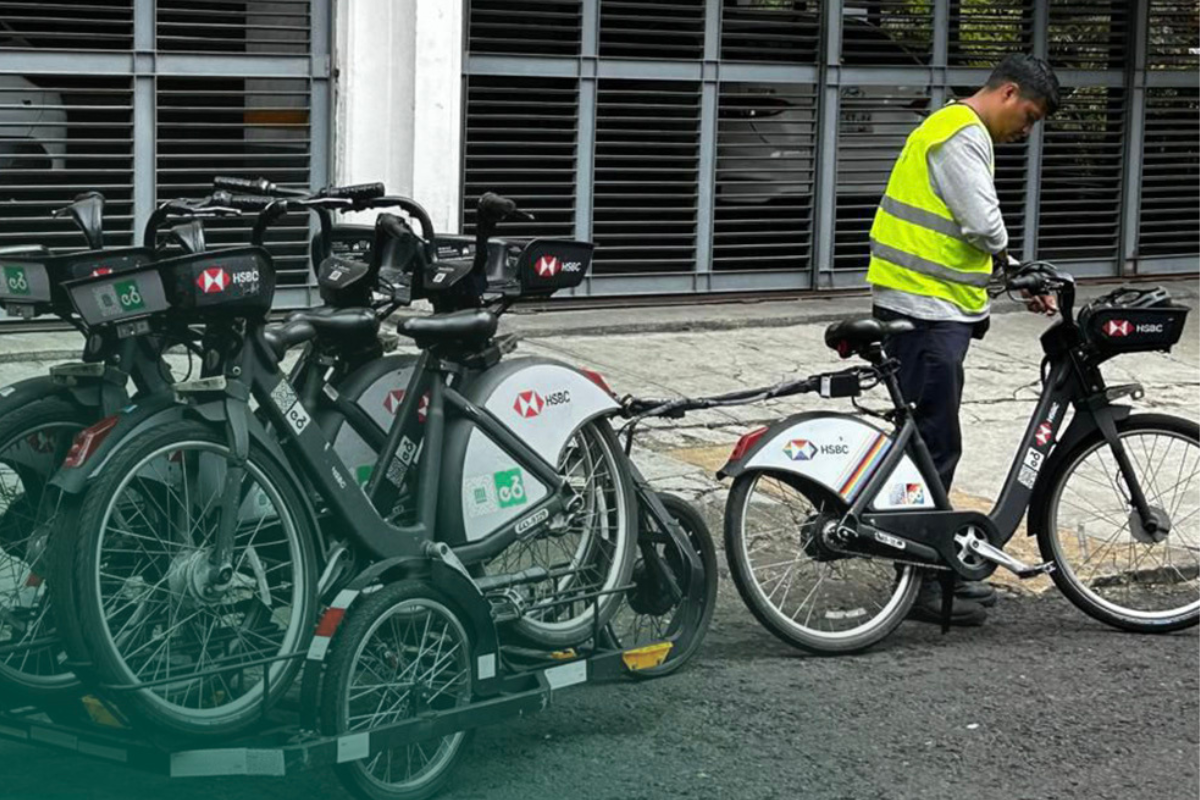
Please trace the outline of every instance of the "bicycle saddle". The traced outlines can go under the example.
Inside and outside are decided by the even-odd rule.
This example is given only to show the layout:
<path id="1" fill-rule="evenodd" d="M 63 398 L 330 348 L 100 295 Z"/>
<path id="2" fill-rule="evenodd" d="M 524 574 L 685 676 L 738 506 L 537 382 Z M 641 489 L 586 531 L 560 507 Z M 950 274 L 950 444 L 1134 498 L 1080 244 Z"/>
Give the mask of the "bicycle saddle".
<path id="1" fill-rule="evenodd" d="M 470 309 L 426 317 L 404 319 L 398 325 L 398 333 L 413 339 L 417 345 L 423 349 L 433 345 L 455 342 L 465 344 L 473 344 L 482 343 L 495 335 L 498 325 L 498 318 L 491 312 L 480 309 Z"/>
<path id="2" fill-rule="evenodd" d="M 830 325 L 825 331 L 825 342 L 827 346 L 837 351 L 843 359 L 864 347 L 883 342 L 888 336 L 914 330 L 914 324 L 907 320 L 882 321 L 873 318 L 845 320 Z"/>
<path id="3" fill-rule="evenodd" d="M 359 340 L 374 338 L 378 332 L 379 321 L 371 309 L 363 308 L 337 309 L 331 307 L 293 312 L 284 324 L 268 326 L 263 333 L 264 339 L 278 358 L 282 359 L 289 349 L 317 338 L 332 340 L 346 344 L 352 344 Z"/>

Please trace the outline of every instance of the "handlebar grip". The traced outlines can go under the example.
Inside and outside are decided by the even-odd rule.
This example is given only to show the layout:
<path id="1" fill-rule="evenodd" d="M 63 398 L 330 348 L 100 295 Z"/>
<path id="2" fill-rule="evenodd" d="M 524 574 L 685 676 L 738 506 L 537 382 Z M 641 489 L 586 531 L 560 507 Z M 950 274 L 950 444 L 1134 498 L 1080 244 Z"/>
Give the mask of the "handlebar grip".
<path id="1" fill-rule="evenodd" d="M 1036 293 L 1040 293 L 1044 290 L 1045 280 L 1041 275 L 1023 275 L 1011 279 L 1007 281 L 1007 289 L 1010 291 L 1030 291 Z"/>
<path id="2" fill-rule="evenodd" d="M 515 201 L 488 191 L 480 197 L 477 206 L 477 210 L 480 215 L 498 221 L 513 213 L 517 207 Z"/>
<path id="3" fill-rule="evenodd" d="M 338 187 L 330 187 L 323 192 L 323 196 L 330 198 L 349 199 L 357 202 L 370 200 L 382 197 L 386 194 L 385 185 L 380 182 L 376 182 Z"/>
<path id="4" fill-rule="evenodd" d="M 275 198 L 258 195 L 232 194 L 217 192 L 213 197 L 214 204 L 224 205 L 241 211 L 259 213 L 275 202 Z"/>
<path id="5" fill-rule="evenodd" d="M 411 228 L 399 217 L 395 215 L 387 213 L 382 213 L 377 217 L 376 224 L 377 228 L 384 231 L 393 238 L 400 239 L 413 234 Z"/>
<path id="6" fill-rule="evenodd" d="M 273 195 L 279 190 L 274 184 L 262 178 L 253 179 L 225 176 L 218 176 L 213 178 L 213 188 L 235 192 L 239 192 L 254 195 Z"/>

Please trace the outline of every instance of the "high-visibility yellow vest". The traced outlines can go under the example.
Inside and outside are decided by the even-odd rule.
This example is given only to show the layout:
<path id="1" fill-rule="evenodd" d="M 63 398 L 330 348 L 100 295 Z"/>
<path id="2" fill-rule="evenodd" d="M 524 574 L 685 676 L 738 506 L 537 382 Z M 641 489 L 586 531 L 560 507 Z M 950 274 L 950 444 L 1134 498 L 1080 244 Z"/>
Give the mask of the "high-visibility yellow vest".
<path id="1" fill-rule="evenodd" d="M 930 149 L 943 143 L 970 124 L 985 127 L 973 110 L 963 104 L 951 104 L 930 115 L 909 137 L 894 167 L 870 231 L 871 257 L 867 280 L 874 285 L 950 301 L 968 313 L 979 313 L 987 307 L 986 288 L 992 268 L 992 254 L 973 245 L 967 240 L 946 204 L 935 193 L 931 185 L 927 156 Z M 994 175 L 994 154 L 990 166 Z"/>

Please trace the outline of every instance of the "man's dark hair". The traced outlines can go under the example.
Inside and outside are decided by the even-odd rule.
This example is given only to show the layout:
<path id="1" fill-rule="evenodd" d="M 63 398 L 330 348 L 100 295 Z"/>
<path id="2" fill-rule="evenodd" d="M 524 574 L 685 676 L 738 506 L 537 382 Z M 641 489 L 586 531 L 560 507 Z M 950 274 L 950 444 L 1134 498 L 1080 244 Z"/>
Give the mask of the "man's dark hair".
<path id="1" fill-rule="evenodd" d="M 986 84 L 987 89 L 996 89 L 1007 83 L 1014 83 L 1019 87 L 1021 96 L 1028 99 L 1044 103 L 1048 115 L 1052 115 L 1058 110 L 1060 103 L 1060 87 L 1058 79 L 1053 70 L 1045 60 L 1035 56 L 1023 54 L 1009 54 L 995 67 Z"/>

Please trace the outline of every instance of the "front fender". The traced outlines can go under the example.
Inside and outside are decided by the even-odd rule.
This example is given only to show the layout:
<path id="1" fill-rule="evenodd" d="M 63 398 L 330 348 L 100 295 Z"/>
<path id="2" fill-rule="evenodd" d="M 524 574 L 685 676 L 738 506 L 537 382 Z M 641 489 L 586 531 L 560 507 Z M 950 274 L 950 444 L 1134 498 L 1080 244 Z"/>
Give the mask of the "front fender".
<path id="1" fill-rule="evenodd" d="M 1062 435 L 1057 441 L 1051 454 L 1039 471 L 1031 493 L 1027 514 L 1027 535 L 1031 536 L 1036 535 L 1035 524 L 1040 516 L 1040 510 L 1044 503 L 1048 501 L 1053 482 L 1061 470 L 1063 462 L 1083 440 L 1097 432 L 1100 428 L 1093 413 L 1110 414 L 1114 424 L 1119 424 L 1132 415 L 1133 408 L 1123 405 L 1102 406 L 1096 413 L 1076 405 L 1076 412 Z"/>
<path id="2" fill-rule="evenodd" d="M 10 413 L 33 402 L 53 396 L 71 396 L 67 389 L 57 384 L 49 375 L 40 375 L 19 381 L 0 388 L 0 416 Z"/>

